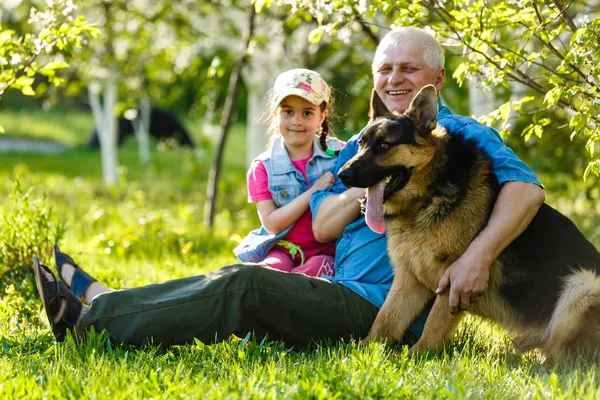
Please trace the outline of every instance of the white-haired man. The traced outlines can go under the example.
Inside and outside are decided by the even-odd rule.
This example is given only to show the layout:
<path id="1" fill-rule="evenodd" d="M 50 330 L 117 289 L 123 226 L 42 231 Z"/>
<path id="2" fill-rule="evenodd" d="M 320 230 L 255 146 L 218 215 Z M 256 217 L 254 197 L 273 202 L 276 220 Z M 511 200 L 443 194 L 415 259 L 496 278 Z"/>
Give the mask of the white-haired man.
<path id="1" fill-rule="evenodd" d="M 502 141 L 498 133 L 470 118 L 453 114 L 439 102 L 438 122 L 451 133 L 475 139 L 493 160 L 493 170 L 501 186 L 501 190 L 487 226 L 473 241 L 464 255 L 450 266 L 439 282 L 438 293 L 449 289 L 449 305 L 452 312 L 467 309 L 486 288 L 489 276 L 489 266 L 505 248 L 526 228 L 544 201 L 544 193 L 534 174 Z M 427 31 L 414 27 L 401 27 L 390 31 L 380 42 L 373 60 L 372 69 L 375 90 L 389 110 L 401 113 L 407 109 L 412 100 L 423 86 L 431 84 L 440 92 L 445 79 L 444 54 L 439 42 Z M 338 248 L 347 248 L 351 254 L 354 246 L 362 247 L 365 259 L 359 274 L 364 275 L 369 271 L 379 271 L 378 290 L 385 290 L 381 283 L 389 277 L 380 266 L 374 264 L 373 260 L 380 264 L 384 262 L 374 256 L 381 251 L 381 244 L 374 246 L 375 239 L 371 238 L 363 245 L 360 238 L 369 237 L 364 220 L 360 215 L 359 199 L 364 195 L 364 190 L 359 188 L 346 189 L 338 180 L 330 190 L 314 193 L 311 204 L 314 217 L 313 230 L 318 240 L 325 242 L 338 238 Z M 360 133 L 351 139 L 340 155 L 338 169 L 357 152 Z M 335 280 L 355 280 L 353 275 L 359 271 L 345 271 L 336 269 Z M 336 258 L 339 262 L 344 255 L 338 252 Z M 339 241 L 348 241 L 348 246 L 339 245 Z"/>

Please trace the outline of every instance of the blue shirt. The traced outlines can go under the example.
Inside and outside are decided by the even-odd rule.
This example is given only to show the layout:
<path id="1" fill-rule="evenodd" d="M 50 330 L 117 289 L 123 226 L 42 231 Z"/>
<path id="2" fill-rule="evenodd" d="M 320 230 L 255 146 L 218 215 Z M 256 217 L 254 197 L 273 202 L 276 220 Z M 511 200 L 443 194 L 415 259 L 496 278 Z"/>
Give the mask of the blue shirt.
<path id="1" fill-rule="evenodd" d="M 336 242 L 335 269 L 335 277 L 325 276 L 323 277 L 346 286 L 380 309 L 391 286 L 393 278 L 393 270 L 387 254 L 387 242 L 385 234 L 379 234 L 372 231 L 366 224 L 363 215 L 348 225 Z M 439 103 L 438 123 L 446 128 L 450 134 L 460 134 L 469 139 L 474 139 L 479 145 L 492 159 L 494 173 L 500 184 L 507 181 L 518 181 L 534 183 L 540 185 L 534 174 L 503 142 L 499 134 L 493 129 L 485 126 L 471 118 L 452 114 L 449 108 Z M 336 176 L 340 168 L 358 152 L 358 139 L 364 130 L 352 137 L 340 154 L 333 172 L 336 177 L 335 183 L 330 189 L 319 190 L 312 194 L 310 201 L 313 219 L 323 201 L 329 196 L 344 193 L 347 189 Z M 418 336 L 421 335 L 427 313 L 424 313 L 408 329 Z"/>

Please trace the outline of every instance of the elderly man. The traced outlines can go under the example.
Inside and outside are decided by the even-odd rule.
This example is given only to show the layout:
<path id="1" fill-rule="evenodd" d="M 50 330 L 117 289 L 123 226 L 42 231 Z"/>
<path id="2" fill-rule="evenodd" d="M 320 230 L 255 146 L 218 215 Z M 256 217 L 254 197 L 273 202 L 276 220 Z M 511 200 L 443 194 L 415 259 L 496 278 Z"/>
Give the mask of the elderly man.
<path id="1" fill-rule="evenodd" d="M 465 310 L 487 287 L 489 267 L 497 257 L 529 224 L 543 202 L 545 197 L 540 185 L 532 171 L 514 155 L 511 149 L 505 146 L 496 131 L 480 124 L 473 119 L 454 115 L 439 102 L 438 122 L 452 134 L 458 134 L 475 139 L 493 160 L 493 170 L 501 186 L 500 193 L 487 226 L 475 239 L 463 256 L 450 266 L 439 283 L 438 294 L 450 288 L 449 301 L 450 309 L 454 312 L 460 309 Z M 391 31 L 383 39 L 377 49 L 372 66 L 375 90 L 389 110 L 402 113 L 407 109 L 414 97 L 424 85 L 432 84 L 440 93 L 445 79 L 444 54 L 440 44 L 426 31 L 413 27 L 402 27 Z M 363 218 L 359 218 L 360 210 L 359 200 L 364 194 L 364 190 L 359 188 L 346 190 L 338 180 L 335 186 L 327 192 L 316 193 L 310 201 L 314 216 L 313 230 L 317 239 L 326 242 L 339 238 L 339 241 L 348 241 L 348 246 L 342 246 L 338 242 L 338 249 L 358 247 L 366 229 Z M 351 139 L 338 160 L 339 167 L 357 153 L 360 134 Z M 336 278 L 343 282 L 345 271 L 336 271 Z M 365 255 L 365 271 L 372 263 L 366 261 L 372 257 Z M 335 256 L 339 262 L 344 255 L 338 252 Z M 373 269 L 382 269 L 373 265 Z"/>
<path id="2" fill-rule="evenodd" d="M 35 261 L 36 281 L 55 337 L 61 341 L 68 330 L 85 331 L 93 326 L 96 331 L 105 330 L 116 340 L 132 344 L 140 344 L 149 339 L 164 345 L 190 343 L 195 338 L 207 343 L 223 340 L 232 334 L 243 336 L 252 331 L 259 341 L 264 337 L 283 340 L 289 345 L 302 345 L 321 338 L 342 339 L 365 337 L 386 297 L 393 279 L 393 272 L 387 255 L 385 235 L 370 231 L 360 213 L 359 200 L 364 194 L 362 189 L 348 189 L 337 180 L 333 188 L 315 192 L 310 199 L 314 217 L 313 230 L 318 240 L 325 242 L 336 240 L 335 276 L 319 278 L 281 272 L 258 264 L 241 264 L 224 267 L 204 275 L 119 291 L 110 289 L 91 278 L 69 257 L 56 249 L 55 255 L 61 281 L 57 281 L 51 270 Z M 534 174 L 505 146 L 497 133 L 469 118 L 454 115 L 440 103 L 438 120 L 449 132 L 474 138 L 493 159 L 494 171 L 502 188 L 488 225 L 476 238 L 463 256 L 450 266 L 439 285 L 439 291 L 450 289 L 450 304 L 453 309 L 466 309 L 486 287 L 489 265 L 508 244 L 524 230 L 544 200 L 544 194 Z M 417 28 L 398 28 L 387 34 L 377 49 L 373 64 L 375 90 L 390 110 L 403 112 L 423 85 L 432 84 L 440 91 L 445 77 L 443 52 L 438 42 L 426 32 Z M 336 171 L 357 152 L 358 133 L 340 153 Z M 417 337 L 421 334 L 427 310 L 409 328 L 410 336 Z M 91 305 L 83 305 L 77 296 L 83 296 Z"/>

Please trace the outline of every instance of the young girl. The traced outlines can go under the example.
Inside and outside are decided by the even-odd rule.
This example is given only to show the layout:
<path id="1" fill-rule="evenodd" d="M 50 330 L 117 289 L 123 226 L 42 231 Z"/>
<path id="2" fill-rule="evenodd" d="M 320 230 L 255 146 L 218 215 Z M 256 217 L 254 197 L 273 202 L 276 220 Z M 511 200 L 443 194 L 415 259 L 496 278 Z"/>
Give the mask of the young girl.
<path id="1" fill-rule="evenodd" d="M 248 201 L 256 203 L 262 227 L 252 232 L 233 250 L 240 260 L 246 262 L 262 262 L 271 267 L 290 272 L 302 273 L 313 276 L 334 275 L 333 258 L 335 247 L 334 243 L 324 244 L 317 242 L 312 231 L 312 216 L 309 206 L 310 196 L 315 190 L 330 187 L 334 182 L 333 170 L 337 160 L 337 156 L 344 143 L 334 138 L 328 138 L 329 128 L 327 121 L 331 89 L 317 72 L 305 69 L 293 69 L 279 75 L 274 84 L 271 108 L 271 129 L 273 138 L 269 148 L 252 162 L 247 175 Z"/>

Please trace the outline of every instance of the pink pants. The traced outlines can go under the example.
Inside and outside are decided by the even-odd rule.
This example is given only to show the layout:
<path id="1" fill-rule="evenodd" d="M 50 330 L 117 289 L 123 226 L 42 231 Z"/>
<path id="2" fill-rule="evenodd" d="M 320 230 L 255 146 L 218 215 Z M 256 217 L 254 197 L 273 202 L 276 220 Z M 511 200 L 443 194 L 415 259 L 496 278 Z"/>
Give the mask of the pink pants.
<path id="1" fill-rule="evenodd" d="M 318 277 L 325 275 L 334 276 L 334 256 L 317 254 L 311 256 L 310 252 L 305 252 L 305 263 L 300 267 L 301 257 L 298 253 L 293 259 L 288 249 L 276 246 L 268 252 L 263 261 L 267 266 L 287 272 L 298 273 Z"/>

